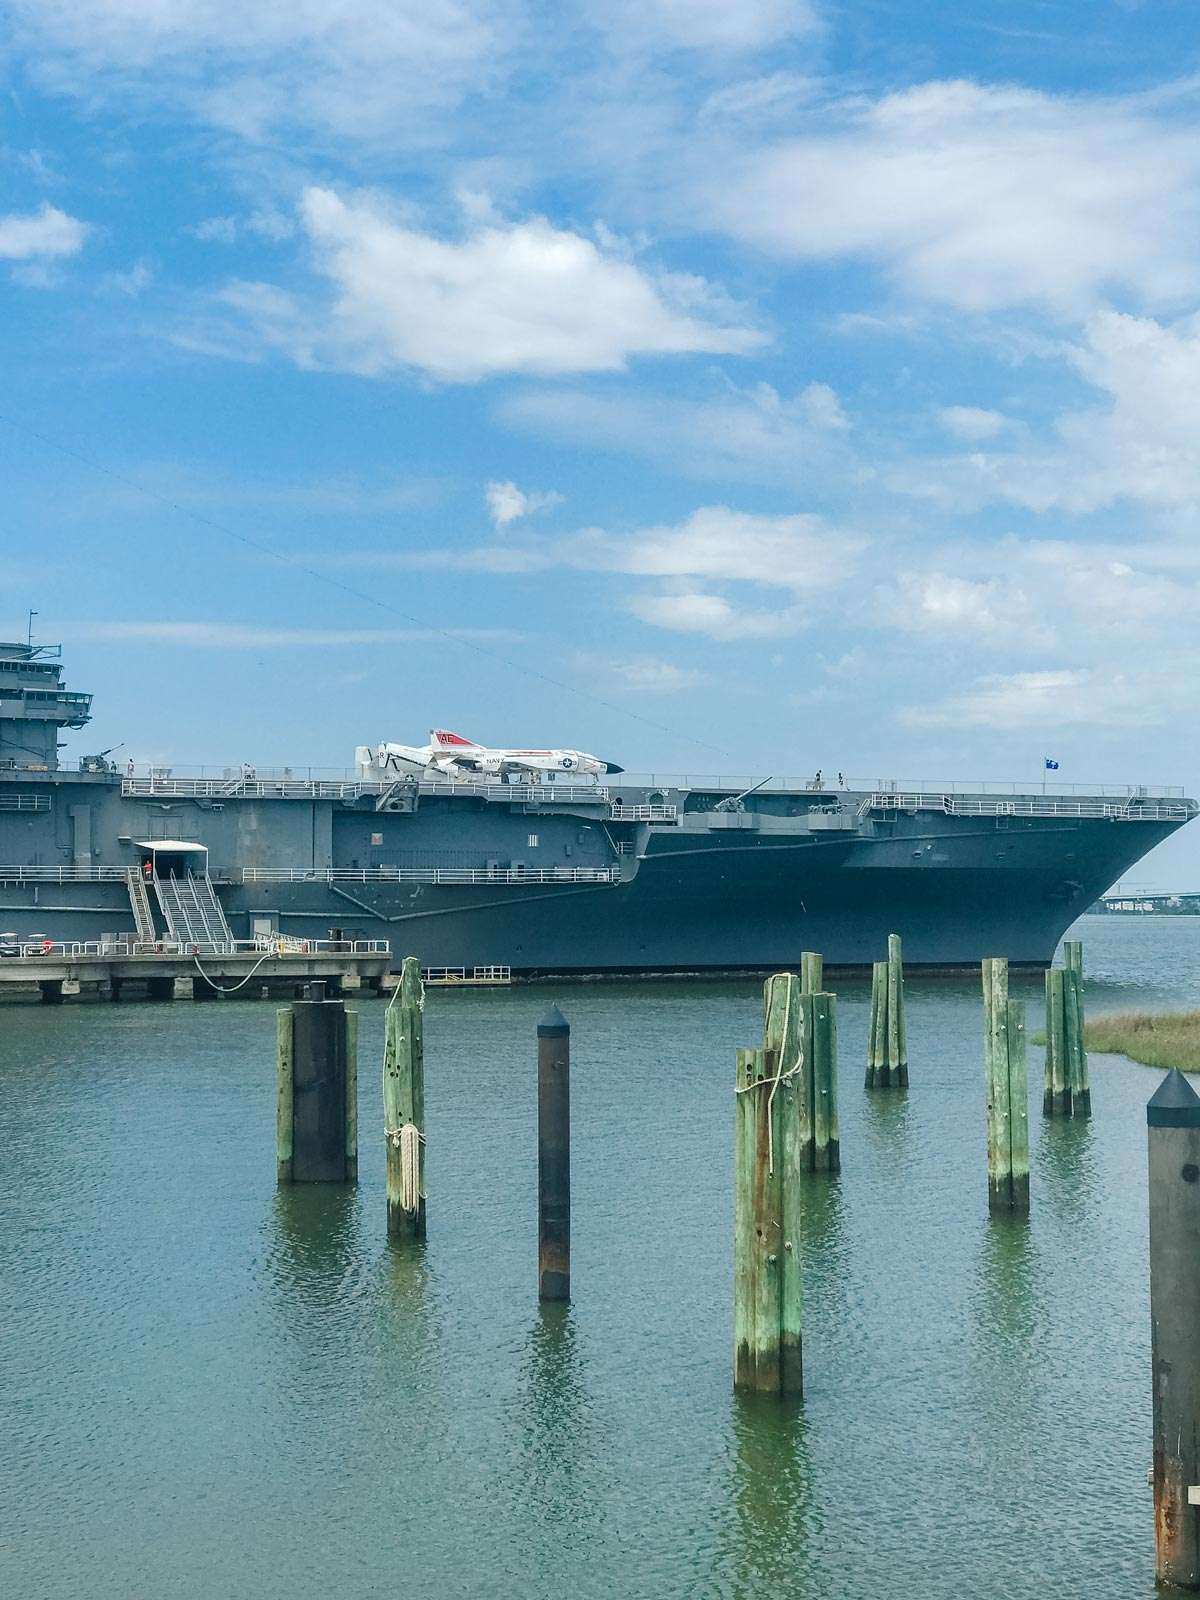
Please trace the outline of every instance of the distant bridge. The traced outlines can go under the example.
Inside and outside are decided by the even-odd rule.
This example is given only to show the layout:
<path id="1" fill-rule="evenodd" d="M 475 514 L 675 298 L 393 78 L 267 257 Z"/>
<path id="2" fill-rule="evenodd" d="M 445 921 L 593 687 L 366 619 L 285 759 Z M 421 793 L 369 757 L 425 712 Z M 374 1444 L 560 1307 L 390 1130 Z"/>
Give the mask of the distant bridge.
<path id="1" fill-rule="evenodd" d="M 1189 911 L 1200 911 L 1200 891 L 1153 891 L 1119 885 L 1104 894 L 1096 905 L 1098 909 L 1115 912 L 1157 912 L 1166 910 L 1185 909 Z"/>

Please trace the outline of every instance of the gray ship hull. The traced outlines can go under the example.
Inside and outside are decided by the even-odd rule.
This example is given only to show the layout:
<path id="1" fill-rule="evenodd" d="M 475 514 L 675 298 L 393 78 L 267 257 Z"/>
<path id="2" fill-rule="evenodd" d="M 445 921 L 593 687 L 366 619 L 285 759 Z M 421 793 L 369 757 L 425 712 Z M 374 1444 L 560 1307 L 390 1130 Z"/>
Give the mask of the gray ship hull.
<path id="1" fill-rule="evenodd" d="M 170 834 L 206 847 L 213 885 L 235 938 L 268 932 L 304 938 L 387 938 L 396 957 L 415 953 L 425 967 L 507 966 L 516 974 L 750 971 L 795 963 L 800 949 L 819 949 L 833 968 L 864 968 L 880 956 L 890 932 L 900 932 L 912 967 L 954 970 L 994 954 L 1031 967 L 1048 963 L 1064 929 L 1141 856 L 1181 824 L 1138 811 L 1137 818 L 938 814 L 921 810 L 875 818 L 860 813 L 865 797 L 846 796 L 844 811 L 799 816 L 680 812 L 672 822 L 615 824 L 587 802 L 558 797 L 510 803 L 439 797 L 397 816 L 334 801 L 255 796 L 144 798 L 123 793 L 118 781 L 88 784 L 69 777 L 40 791 L 60 803 L 30 817 L 0 813 L 0 859 L 29 869 L 0 874 L 0 928 L 82 941 L 134 930 L 127 886 L 120 879 L 89 881 L 89 875 L 136 866 L 148 841 Z M 811 826 L 853 817 L 852 828 Z"/>
<path id="2" fill-rule="evenodd" d="M 370 765 L 345 778 L 327 779 L 241 769 L 195 778 L 161 768 L 117 770 L 104 756 L 84 757 L 75 771 L 58 766 L 59 733 L 88 723 L 91 700 L 62 686 L 59 647 L 0 643 L 0 934 L 89 943 L 111 939 L 198 952 L 291 939 L 388 939 L 394 961 L 414 953 L 425 967 L 504 967 L 516 974 L 751 971 L 794 964 L 802 948 L 820 951 L 832 968 L 864 968 L 883 955 L 889 933 L 901 933 L 910 967 L 955 970 L 998 955 L 1029 967 L 1048 963 L 1063 930 L 1146 852 L 1197 813 L 1197 804 L 1177 793 L 1139 788 L 1100 794 L 922 792 L 884 783 L 873 790 L 830 790 L 773 780 L 752 786 L 741 781 L 491 782 L 477 774 L 382 777 Z"/>

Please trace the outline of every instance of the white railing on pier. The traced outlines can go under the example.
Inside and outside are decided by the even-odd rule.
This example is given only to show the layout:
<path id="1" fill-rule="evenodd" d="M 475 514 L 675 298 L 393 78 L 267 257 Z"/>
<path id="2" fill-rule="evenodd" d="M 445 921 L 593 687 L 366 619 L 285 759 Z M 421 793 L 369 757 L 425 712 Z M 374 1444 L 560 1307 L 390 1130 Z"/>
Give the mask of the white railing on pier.
<path id="1" fill-rule="evenodd" d="M 455 885 L 483 885 L 549 883 L 615 883 L 620 871 L 615 866 L 534 868 L 519 866 L 502 868 L 377 867 L 363 868 L 248 867 L 240 869 L 241 881 L 245 883 L 317 883 L 326 884 L 355 883 L 366 885 L 400 883 Z"/>
<path id="2" fill-rule="evenodd" d="M 504 965 L 478 965 L 470 969 L 463 967 L 431 967 L 422 969 L 422 978 L 425 983 L 437 986 L 474 985 L 502 985 L 511 983 L 511 967 Z"/>
<path id="3" fill-rule="evenodd" d="M 223 942 L 195 943 L 168 940 L 142 941 L 128 938 L 68 941 L 45 939 L 33 940 L 17 939 L 11 945 L 0 943 L 0 957 L 27 959 L 123 959 L 129 957 L 157 956 L 175 958 L 246 956 L 260 954 L 282 958 L 298 955 L 390 956 L 390 941 L 383 939 L 337 940 L 293 937 L 282 935 L 261 935 L 249 940 L 231 939 Z"/>
<path id="4" fill-rule="evenodd" d="M 1198 813 L 1195 801 L 1174 802 L 1137 798 L 1121 800 L 1075 799 L 1059 796 L 1022 796 L 1010 798 L 956 795 L 952 793 L 891 792 L 875 792 L 860 808 L 860 812 L 935 811 L 957 816 L 984 815 L 1105 819 L 1129 821 L 1185 821 Z"/>

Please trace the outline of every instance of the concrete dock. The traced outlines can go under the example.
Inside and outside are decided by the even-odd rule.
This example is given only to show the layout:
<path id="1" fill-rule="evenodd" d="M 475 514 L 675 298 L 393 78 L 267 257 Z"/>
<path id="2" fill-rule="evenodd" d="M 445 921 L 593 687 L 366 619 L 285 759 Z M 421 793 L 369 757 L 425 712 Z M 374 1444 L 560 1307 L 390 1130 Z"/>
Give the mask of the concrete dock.
<path id="1" fill-rule="evenodd" d="M 379 996 L 392 958 L 387 940 L 342 941 L 279 939 L 212 947 L 183 945 L 162 940 L 152 944 L 122 941 L 57 942 L 48 940 L 7 948 L 0 955 L 0 1001 L 37 998 L 48 1005 L 83 997 L 116 1001 L 123 998 L 190 999 L 296 997 L 310 981 L 324 980 L 331 995 L 367 990 Z"/>

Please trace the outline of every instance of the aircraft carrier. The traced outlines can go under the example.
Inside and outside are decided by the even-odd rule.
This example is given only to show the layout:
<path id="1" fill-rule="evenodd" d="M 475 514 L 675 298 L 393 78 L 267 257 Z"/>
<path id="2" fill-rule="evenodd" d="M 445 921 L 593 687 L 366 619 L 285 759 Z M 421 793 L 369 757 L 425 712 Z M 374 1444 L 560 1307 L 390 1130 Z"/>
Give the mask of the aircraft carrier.
<path id="1" fill-rule="evenodd" d="M 513 975 L 752 972 L 795 964 L 802 949 L 820 950 L 831 968 L 863 968 L 883 954 L 888 933 L 901 933 L 909 967 L 953 971 L 995 954 L 1032 968 L 1047 964 L 1064 929 L 1144 854 L 1194 816 L 1198 805 L 1178 791 L 1136 787 L 1083 793 L 874 782 L 853 786 L 715 777 L 538 782 L 443 774 L 313 776 L 306 768 L 266 772 L 249 765 L 203 774 L 88 755 L 61 761 L 59 735 L 89 723 L 92 697 L 63 687 L 60 646 L 0 643 L 0 952 L 26 941 L 126 940 L 213 950 L 241 940 L 382 938 L 429 969 L 509 969 Z"/>

